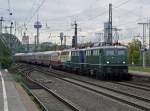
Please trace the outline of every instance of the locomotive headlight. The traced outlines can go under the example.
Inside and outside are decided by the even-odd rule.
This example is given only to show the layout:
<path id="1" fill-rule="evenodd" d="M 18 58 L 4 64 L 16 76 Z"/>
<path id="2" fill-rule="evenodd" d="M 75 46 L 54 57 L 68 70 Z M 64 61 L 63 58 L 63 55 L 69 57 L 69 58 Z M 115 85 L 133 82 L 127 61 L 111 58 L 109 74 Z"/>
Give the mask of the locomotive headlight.
<path id="1" fill-rule="evenodd" d="M 109 64 L 109 61 L 107 61 L 107 64 Z"/>
<path id="2" fill-rule="evenodd" d="M 123 61 L 123 65 L 124 64 L 127 62 Z"/>

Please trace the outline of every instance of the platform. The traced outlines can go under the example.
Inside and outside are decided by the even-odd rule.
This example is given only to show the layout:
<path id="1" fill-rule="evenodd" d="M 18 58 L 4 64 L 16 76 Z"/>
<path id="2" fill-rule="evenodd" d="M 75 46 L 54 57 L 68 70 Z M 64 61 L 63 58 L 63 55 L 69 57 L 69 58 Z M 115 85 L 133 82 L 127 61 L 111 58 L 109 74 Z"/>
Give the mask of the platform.
<path id="1" fill-rule="evenodd" d="M 0 70 L 0 111 L 39 111 L 37 107 L 27 94 L 25 92 L 21 86 L 17 83 L 14 80 L 11 74 L 6 70 Z"/>

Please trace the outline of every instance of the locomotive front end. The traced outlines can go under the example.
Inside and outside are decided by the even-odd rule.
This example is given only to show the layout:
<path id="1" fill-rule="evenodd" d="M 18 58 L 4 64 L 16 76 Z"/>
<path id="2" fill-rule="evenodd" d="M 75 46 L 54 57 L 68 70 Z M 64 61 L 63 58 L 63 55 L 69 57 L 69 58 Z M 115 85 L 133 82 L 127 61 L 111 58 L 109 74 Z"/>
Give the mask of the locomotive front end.
<path id="1" fill-rule="evenodd" d="M 108 74 L 106 75 L 110 78 L 117 79 L 127 79 L 129 78 L 128 71 L 127 56 L 127 48 L 122 46 L 113 46 L 113 47 L 105 49 L 105 55 L 103 71 L 106 73 Z"/>

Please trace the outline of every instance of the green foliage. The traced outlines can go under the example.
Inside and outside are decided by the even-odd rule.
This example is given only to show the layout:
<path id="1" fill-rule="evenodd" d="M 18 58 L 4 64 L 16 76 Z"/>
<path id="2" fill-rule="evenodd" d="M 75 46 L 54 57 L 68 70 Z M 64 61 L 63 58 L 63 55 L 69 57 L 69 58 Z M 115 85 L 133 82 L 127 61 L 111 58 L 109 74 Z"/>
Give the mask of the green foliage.
<path id="1" fill-rule="evenodd" d="M 130 64 L 134 63 L 135 64 L 140 64 L 141 60 L 140 61 L 141 56 L 140 58 L 141 54 L 140 53 L 141 46 L 141 42 L 137 39 L 133 39 L 132 42 L 128 43 L 128 63 Z"/>
<path id="2" fill-rule="evenodd" d="M 150 72 L 150 68 L 148 67 L 143 68 L 145 67 L 129 67 L 129 72 L 135 71 L 144 72 Z"/>
<path id="3" fill-rule="evenodd" d="M 11 53 L 11 52 L 7 46 L 3 43 L 1 39 L 0 40 L 0 62 L 2 66 L 2 68 L 6 68 L 9 67 L 12 62 Z"/>
<path id="4" fill-rule="evenodd" d="M 4 57 L 0 57 L 0 62 L 2 66 L 2 68 L 7 68 L 11 65 L 12 61 L 12 59 L 8 56 Z"/>
<path id="5" fill-rule="evenodd" d="M 150 65 L 150 52 L 149 50 L 146 54 L 146 64 L 149 65 Z"/>

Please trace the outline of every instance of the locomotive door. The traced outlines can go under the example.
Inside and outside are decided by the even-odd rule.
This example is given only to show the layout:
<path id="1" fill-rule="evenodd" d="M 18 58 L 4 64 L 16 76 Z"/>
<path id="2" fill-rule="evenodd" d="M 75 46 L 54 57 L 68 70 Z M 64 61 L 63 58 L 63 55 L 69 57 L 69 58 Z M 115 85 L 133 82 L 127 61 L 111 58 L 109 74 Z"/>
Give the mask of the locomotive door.
<path id="1" fill-rule="evenodd" d="M 80 62 L 80 63 L 84 63 L 85 62 L 85 58 L 84 51 L 80 51 L 79 54 L 80 60 L 79 58 Z"/>

